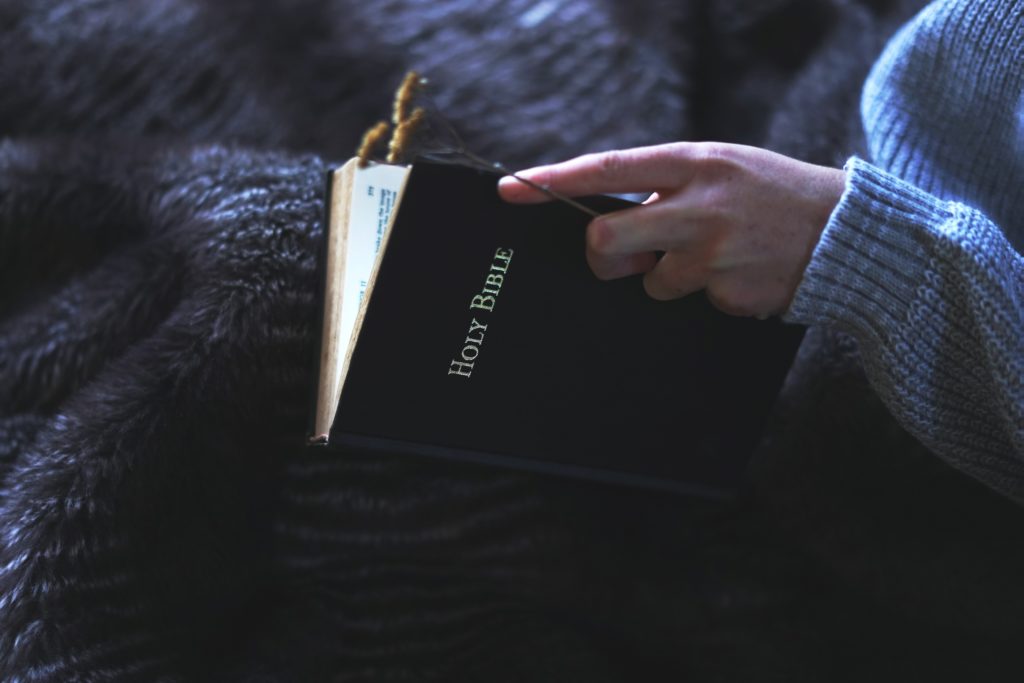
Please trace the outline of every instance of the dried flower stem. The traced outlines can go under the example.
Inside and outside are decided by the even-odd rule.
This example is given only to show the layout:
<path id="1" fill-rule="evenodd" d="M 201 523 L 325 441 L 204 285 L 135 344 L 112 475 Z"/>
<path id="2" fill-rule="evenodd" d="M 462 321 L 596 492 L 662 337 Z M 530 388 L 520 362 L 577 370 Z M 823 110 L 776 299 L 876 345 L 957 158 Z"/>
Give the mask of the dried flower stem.
<path id="1" fill-rule="evenodd" d="M 365 132 L 357 152 L 360 167 L 365 167 L 372 157 L 374 150 L 387 135 L 390 129 L 389 124 L 385 121 L 380 121 Z"/>
<path id="2" fill-rule="evenodd" d="M 462 157 L 463 163 L 485 170 L 496 170 L 530 187 L 593 217 L 598 217 L 599 213 L 579 202 L 558 192 L 518 175 L 499 162 L 489 161 L 470 151 L 451 123 L 442 115 L 427 93 L 422 90 L 427 81 L 414 71 L 409 71 L 396 92 L 393 104 L 392 121 L 395 127 L 388 145 L 387 163 L 400 163 L 407 153 L 414 133 L 426 120 L 426 112 L 421 106 L 410 111 L 414 98 L 421 94 L 431 110 L 431 126 L 434 119 L 438 120 L 454 142 L 454 146 L 448 149 L 434 150 L 433 155 Z M 382 120 L 365 134 L 358 154 L 361 166 L 365 166 L 379 142 L 387 135 L 390 126 Z"/>
<path id="3" fill-rule="evenodd" d="M 410 116 L 397 124 L 389 143 L 389 149 L 387 157 L 387 163 L 399 163 L 406 154 L 411 140 L 416 130 L 425 117 L 425 112 L 423 108 L 417 107 Z"/>
<path id="4" fill-rule="evenodd" d="M 409 70 L 395 94 L 393 106 L 392 122 L 396 127 L 399 126 L 409 118 L 409 110 L 415 95 L 421 84 L 422 80 L 417 72 Z"/>

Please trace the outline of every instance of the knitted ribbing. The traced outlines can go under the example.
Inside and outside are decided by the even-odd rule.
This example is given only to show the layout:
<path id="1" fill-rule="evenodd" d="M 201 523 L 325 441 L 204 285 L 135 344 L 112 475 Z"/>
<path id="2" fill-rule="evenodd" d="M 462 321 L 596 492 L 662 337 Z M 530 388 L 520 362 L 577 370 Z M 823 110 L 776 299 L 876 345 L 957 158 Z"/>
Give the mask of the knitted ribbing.
<path id="1" fill-rule="evenodd" d="M 934 452 L 1003 493 L 1024 500 L 1024 260 L 1017 251 L 1024 240 L 1024 3 L 1020 0 L 941 0 L 930 5 L 893 38 L 862 91 L 862 115 L 872 161 L 853 159 L 847 164 L 847 187 L 814 252 L 785 319 L 806 324 L 831 324 L 850 330 L 859 340 L 867 374 L 885 403 L 906 428 Z"/>

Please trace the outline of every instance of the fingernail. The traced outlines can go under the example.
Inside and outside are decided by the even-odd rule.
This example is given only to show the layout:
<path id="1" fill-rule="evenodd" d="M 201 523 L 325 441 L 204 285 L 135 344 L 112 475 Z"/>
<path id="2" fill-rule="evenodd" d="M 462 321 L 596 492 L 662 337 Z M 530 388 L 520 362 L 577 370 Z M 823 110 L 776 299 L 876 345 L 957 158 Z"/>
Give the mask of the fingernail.
<path id="1" fill-rule="evenodd" d="M 500 178 L 498 183 L 499 191 L 507 195 L 516 195 L 528 193 L 531 189 L 530 185 L 524 180 L 524 176 L 518 173 L 515 175 L 507 175 Z M 525 178 L 526 181 L 530 178 Z"/>

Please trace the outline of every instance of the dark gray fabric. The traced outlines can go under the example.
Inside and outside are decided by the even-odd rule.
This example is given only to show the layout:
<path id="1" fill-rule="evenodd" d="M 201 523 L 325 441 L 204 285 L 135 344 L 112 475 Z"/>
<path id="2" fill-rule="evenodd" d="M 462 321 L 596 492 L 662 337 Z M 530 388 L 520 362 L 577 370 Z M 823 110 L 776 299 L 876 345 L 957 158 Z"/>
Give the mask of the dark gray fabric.
<path id="1" fill-rule="evenodd" d="M 387 457 L 327 457 L 303 449 L 313 358 L 314 268 L 326 165 L 349 156 L 362 130 L 389 108 L 391 90 L 409 66 L 428 73 L 436 100 L 476 150 L 517 166 L 610 147 L 709 137 L 759 143 L 820 163 L 844 159 L 860 145 L 856 109 L 860 81 L 888 35 L 916 3 L 789 0 L 696 2 L 294 1 L 137 3 L 0 1 L 0 400 L 0 681 L 631 680 L 672 676 L 697 681 L 1004 679 L 1013 662 L 1022 563 L 1021 512 L 935 461 L 895 426 L 865 384 L 848 341 L 824 330 L 810 333 L 741 502 L 726 506 L 472 467 Z"/>

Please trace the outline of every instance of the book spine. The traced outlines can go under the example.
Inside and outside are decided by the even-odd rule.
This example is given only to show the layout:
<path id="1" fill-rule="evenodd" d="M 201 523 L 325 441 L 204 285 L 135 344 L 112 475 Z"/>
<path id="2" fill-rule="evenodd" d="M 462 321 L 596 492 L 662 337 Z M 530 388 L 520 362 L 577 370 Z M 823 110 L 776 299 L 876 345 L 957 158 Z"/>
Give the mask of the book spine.
<path id="1" fill-rule="evenodd" d="M 489 452 L 439 446 L 428 444 L 335 431 L 331 436 L 330 447 L 335 449 L 384 457 L 393 456 L 410 456 L 431 458 L 532 473 L 656 491 L 711 500 L 725 501 L 734 500 L 737 494 L 736 490 L 718 488 L 711 486 L 617 470 L 601 469 L 546 460 L 539 460 Z"/>
<path id="2" fill-rule="evenodd" d="M 314 298 L 315 318 L 313 322 L 312 332 L 315 340 L 312 377 L 319 378 L 321 373 L 324 317 L 325 318 L 325 301 L 328 275 L 327 270 L 328 248 L 331 236 L 331 213 L 334 179 L 334 168 L 326 171 L 321 237 L 317 257 L 317 291 Z M 326 438 L 316 434 L 316 420 L 319 389 L 319 382 L 311 382 L 309 403 L 310 407 L 306 435 L 306 445 L 324 446 L 327 442 Z"/>

